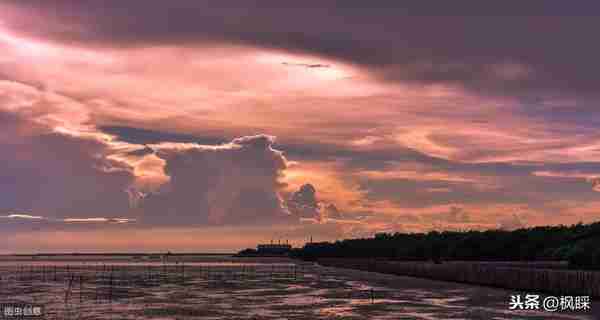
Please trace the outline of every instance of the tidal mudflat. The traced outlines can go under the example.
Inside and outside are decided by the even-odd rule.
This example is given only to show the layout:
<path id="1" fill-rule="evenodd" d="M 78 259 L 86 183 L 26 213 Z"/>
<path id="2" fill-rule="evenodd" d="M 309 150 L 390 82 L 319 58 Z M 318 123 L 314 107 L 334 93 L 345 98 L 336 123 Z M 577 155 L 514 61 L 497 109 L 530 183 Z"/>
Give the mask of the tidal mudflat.
<path id="1" fill-rule="evenodd" d="M 248 260 L 232 258 L 219 258 L 218 260 L 170 263 L 113 261 L 38 261 L 34 263 L 23 261 L 1 263 L 0 302 L 35 304 L 44 306 L 45 319 L 266 319 L 309 320 L 320 319 L 599 319 L 598 310 L 592 301 L 592 310 L 587 313 L 553 313 L 533 310 L 511 311 L 508 306 L 511 295 L 526 293 L 484 287 L 326 267 L 287 260 Z"/>

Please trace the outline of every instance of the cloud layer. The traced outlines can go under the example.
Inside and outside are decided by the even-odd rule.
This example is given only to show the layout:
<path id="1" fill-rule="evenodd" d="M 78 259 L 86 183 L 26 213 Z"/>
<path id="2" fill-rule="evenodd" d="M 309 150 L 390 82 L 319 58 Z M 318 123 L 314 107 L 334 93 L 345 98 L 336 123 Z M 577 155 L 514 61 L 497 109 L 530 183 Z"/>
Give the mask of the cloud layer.
<path id="1" fill-rule="evenodd" d="M 76 1 L 28 2 L 7 0 L 0 5 L 0 91 L 0 231 L 18 243 L 18 233 L 32 243 L 38 231 L 49 237 L 54 232 L 62 232 L 56 239 L 86 238 L 102 241 L 92 227 L 123 237 L 127 230 L 146 237 L 154 229 L 165 237 L 196 232 L 235 234 L 236 229 L 250 234 L 227 243 L 232 249 L 260 239 L 286 237 L 300 242 L 309 235 L 326 239 L 370 235 L 377 232 L 502 228 L 597 221 L 600 162 L 597 58 L 600 48 L 590 37 L 599 20 L 585 15 L 591 10 L 560 4 L 539 6 L 519 4 L 519 17 L 503 6 L 382 4 L 374 9 L 356 1 L 294 5 L 277 2 L 204 4 L 197 1 Z M 190 236 L 178 243 L 179 248 L 202 245 Z M 121 240 L 106 247 L 123 245 Z"/>

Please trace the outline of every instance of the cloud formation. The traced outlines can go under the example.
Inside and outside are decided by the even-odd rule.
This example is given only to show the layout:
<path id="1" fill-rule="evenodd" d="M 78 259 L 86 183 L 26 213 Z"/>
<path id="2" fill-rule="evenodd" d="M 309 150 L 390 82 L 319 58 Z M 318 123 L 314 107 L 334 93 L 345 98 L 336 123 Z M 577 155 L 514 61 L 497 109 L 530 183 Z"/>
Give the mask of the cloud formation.
<path id="1" fill-rule="evenodd" d="M 300 219 L 312 219 L 318 222 L 324 222 L 330 219 L 341 219 L 343 216 L 334 203 L 327 203 L 319 200 L 317 196 L 317 191 L 313 185 L 309 184 L 304 184 L 296 191 L 292 193 L 290 198 L 286 202 L 287 207 L 291 214 L 298 217 Z"/>
<path id="2" fill-rule="evenodd" d="M 503 228 L 597 220 L 600 161 L 597 58 L 600 46 L 587 36 L 598 27 L 598 18 L 584 15 L 592 11 L 564 4 L 544 5 L 519 4 L 517 18 L 507 6 L 447 4 L 426 5 L 382 4 L 376 8 L 357 1 L 283 4 L 277 1 L 210 4 L 185 0 L 174 3 L 155 0 L 30 2 L 7 0 L 0 3 L 0 161 L 0 211 L 8 212 L 1 222 L 7 230 L 28 224 L 53 230 L 67 223 L 74 233 L 91 225 L 109 228 L 124 239 L 120 228 L 163 228 L 170 237 L 185 225 L 195 230 L 230 227 L 252 233 L 255 241 L 265 234 L 304 239 L 308 233 L 328 238 L 369 235 L 381 231 L 424 231 L 434 229 Z M 198 244 L 189 231 L 186 243 Z"/>
<path id="3" fill-rule="evenodd" d="M 146 196 L 139 207 L 143 221 L 165 224 L 173 223 L 180 224 L 247 224 L 283 221 L 287 214 L 278 192 L 282 187 L 281 176 L 287 165 L 287 161 L 281 152 L 272 148 L 274 138 L 266 135 L 258 135 L 238 138 L 226 144 L 213 146 L 177 143 L 166 143 L 149 146 L 159 158 L 165 161 L 164 173 L 169 177 L 169 181 L 156 192 Z"/>
<path id="4" fill-rule="evenodd" d="M 330 1 L 313 4 L 292 5 L 271 1 L 259 6 L 253 3 L 226 3 L 210 6 L 190 0 L 180 1 L 176 4 L 153 0 L 120 2 L 115 0 L 101 3 L 61 0 L 46 4 L 39 2 L 26 4 L 19 1 L 6 1 L 3 9 L 5 23 L 18 27 L 33 36 L 67 42 L 137 46 L 152 46 L 166 43 L 180 45 L 224 43 L 304 52 L 365 65 L 375 70 L 385 79 L 426 83 L 457 83 L 478 91 L 486 90 L 499 94 L 502 88 L 516 94 L 561 91 L 593 95 L 597 76 L 587 67 L 594 64 L 599 47 L 584 36 L 597 27 L 597 20 L 587 14 L 598 9 L 596 5 L 575 7 L 564 4 L 546 6 L 524 5 L 502 7 L 467 4 L 441 4 L 429 5 L 387 4 L 374 8 L 352 1 L 343 5 Z M 32 17 L 46 21 L 43 29 L 37 24 L 23 22 L 23 17 Z M 138 12 L 135 25 L 131 23 L 130 12 Z M 516 9 L 522 15 L 513 16 Z M 565 50 L 566 46 L 580 50 Z"/>

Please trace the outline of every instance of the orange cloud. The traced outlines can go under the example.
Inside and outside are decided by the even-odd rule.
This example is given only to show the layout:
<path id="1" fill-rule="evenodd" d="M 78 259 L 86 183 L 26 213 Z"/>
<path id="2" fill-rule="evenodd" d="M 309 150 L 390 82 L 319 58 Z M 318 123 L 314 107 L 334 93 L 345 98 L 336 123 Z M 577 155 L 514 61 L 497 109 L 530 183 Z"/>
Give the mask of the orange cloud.
<path id="1" fill-rule="evenodd" d="M 303 185 L 307 183 L 313 184 L 317 186 L 319 199 L 324 201 L 333 203 L 342 211 L 356 211 L 362 208 L 361 204 L 364 200 L 364 191 L 360 190 L 359 186 L 344 174 L 343 163 L 338 161 L 305 161 L 298 163 L 294 163 L 283 173 L 282 182 L 286 184 L 285 192 L 290 193 L 296 191 Z"/>
<path id="2" fill-rule="evenodd" d="M 444 171 L 421 163 L 413 162 L 399 162 L 397 163 L 391 162 L 389 166 L 379 170 L 362 170 L 355 173 L 357 176 L 377 181 L 387 181 L 400 180 L 442 182 L 454 183 L 471 185 L 481 190 L 498 188 L 498 184 L 493 177 L 483 175 L 474 173 L 465 173 Z M 448 189 L 434 189 L 433 190 L 448 192 Z"/>

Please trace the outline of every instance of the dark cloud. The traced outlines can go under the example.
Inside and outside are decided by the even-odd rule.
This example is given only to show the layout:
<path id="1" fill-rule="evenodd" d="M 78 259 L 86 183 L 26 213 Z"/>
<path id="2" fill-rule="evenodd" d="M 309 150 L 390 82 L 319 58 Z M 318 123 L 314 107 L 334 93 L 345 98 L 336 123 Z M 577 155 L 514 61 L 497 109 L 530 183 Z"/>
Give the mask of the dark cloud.
<path id="1" fill-rule="evenodd" d="M 131 167 L 105 157 L 109 154 L 107 145 L 95 139 L 65 134 L 54 131 L 42 124 L 33 121 L 23 114 L 0 111 L 0 126 L 2 130 L 0 137 L 0 163 L 0 203 L 4 209 L 30 212 L 34 215 L 42 215 L 50 217 L 61 217 L 120 216 L 129 210 L 129 200 L 126 190 L 132 185 L 134 178 Z"/>
<path id="2" fill-rule="evenodd" d="M 310 68 L 330 68 L 330 66 L 325 64 L 316 64 L 298 63 L 292 63 L 284 62 L 281 64 L 288 66 L 296 66 Z"/>
<path id="3" fill-rule="evenodd" d="M 567 3 L 502 5 L 475 5 L 471 2 L 423 5 L 387 3 L 372 7 L 359 2 L 322 1 L 317 4 L 293 4 L 274 1 L 260 2 L 247 1 L 243 3 L 225 1 L 218 4 L 193 1 L 166 2 L 162 1 L 63 1 L 48 2 L 34 1 L 7 1 L 7 22 L 18 29 L 43 37 L 51 37 L 63 41 L 114 46 L 177 43 L 208 45 L 215 42 L 235 43 L 270 48 L 313 53 L 364 65 L 385 79 L 426 83 L 451 83 L 494 94 L 537 95 L 571 94 L 597 97 L 597 57 L 600 52 L 600 45 L 589 37 L 599 26 L 598 19 L 589 13 L 597 11 L 599 5 L 575 6 Z M 45 24 L 37 23 L 42 18 Z"/>
<path id="4" fill-rule="evenodd" d="M 170 142 L 185 142 L 196 143 L 204 145 L 216 145 L 225 143 L 231 140 L 224 139 L 223 137 L 218 137 L 202 136 L 169 132 L 151 130 L 139 128 L 119 126 L 102 126 L 98 129 L 106 133 L 117 136 L 120 140 L 131 143 L 138 144 L 154 144 L 167 141 Z"/>

